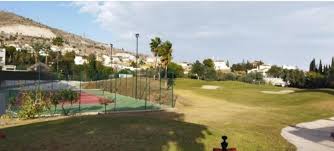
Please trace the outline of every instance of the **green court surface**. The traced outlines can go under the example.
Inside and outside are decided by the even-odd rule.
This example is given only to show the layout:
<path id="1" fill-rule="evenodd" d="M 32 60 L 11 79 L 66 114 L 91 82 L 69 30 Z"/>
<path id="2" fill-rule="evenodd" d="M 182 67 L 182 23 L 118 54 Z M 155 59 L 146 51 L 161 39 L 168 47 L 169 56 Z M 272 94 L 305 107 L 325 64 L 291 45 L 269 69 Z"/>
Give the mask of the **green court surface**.
<path id="1" fill-rule="evenodd" d="M 147 101 L 133 98 L 133 97 L 126 96 L 118 94 L 112 93 L 98 89 L 82 89 L 81 91 L 92 95 L 105 98 L 110 100 L 114 100 L 116 97 L 116 105 L 113 103 L 107 106 L 107 110 L 125 111 L 128 110 L 152 110 L 159 109 L 162 107 L 158 104 Z M 104 112 L 104 107 L 105 106 L 99 105 L 103 107 L 102 109 Z M 88 105 L 93 105 L 91 104 L 85 104 Z"/>
<path id="2" fill-rule="evenodd" d="M 90 112 L 103 112 L 108 111 L 106 112 L 121 111 L 127 111 L 150 110 L 157 110 L 161 109 L 161 105 L 143 100 L 137 99 L 130 97 L 118 94 L 112 93 L 98 89 L 81 89 L 82 94 L 86 93 L 84 94 L 86 95 L 82 95 L 80 103 L 79 102 L 79 101 L 71 105 L 67 103 L 64 105 L 64 109 L 70 112 L 68 113 L 70 114 Z M 56 108 L 52 105 L 50 109 L 51 110 L 47 110 L 42 114 L 62 114 L 62 104 L 58 104 Z M 100 97 L 110 100 L 117 100 L 105 106 L 99 103 L 98 98 L 102 98 Z M 6 98 L 13 97 L 17 96 L 19 92 L 17 91 L 19 90 L 11 90 L 6 92 Z M 18 108 L 12 110 L 15 112 L 18 112 Z M 91 100 L 89 99 L 93 99 L 93 101 Z M 87 100 L 89 101 L 87 104 Z"/>

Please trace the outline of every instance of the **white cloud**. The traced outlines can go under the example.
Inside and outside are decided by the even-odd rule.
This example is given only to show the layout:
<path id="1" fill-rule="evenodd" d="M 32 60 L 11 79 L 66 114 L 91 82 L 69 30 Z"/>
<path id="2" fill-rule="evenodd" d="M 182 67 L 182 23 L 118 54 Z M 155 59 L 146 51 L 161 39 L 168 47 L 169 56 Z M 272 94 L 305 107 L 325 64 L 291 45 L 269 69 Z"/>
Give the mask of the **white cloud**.
<path id="1" fill-rule="evenodd" d="M 74 2 L 75 6 L 78 7 L 81 13 L 87 13 L 95 17 L 95 21 L 103 28 L 111 32 L 113 36 L 113 40 L 128 46 L 130 49 L 133 45 L 134 33 L 140 33 L 140 39 L 144 44 L 143 48 L 149 52 L 148 45 L 150 38 L 157 36 L 173 41 L 176 58 L 188 60 L 205 56 L 219 56 L 222 58 L 234 58 L 238 56 L 240 60 L 250 58 L 256 58 L 271 61 L 270 63 L 295 64 L 302 66 L 295 57 L 301 53 L 307 57 L 314 56 L 328 56 L 329 51 L 334 49 L 334 45 L 331 40 L 334 39 L 334 5 L 318 4 L 311 3 L 294 5 L 294 3 L 247 3 L 237 2 L 233 3 L 225 2 L 120 2 L 110 1 L 108 2 Z M 197 52 L 191 55 L 186 50 L 192 50 Z M 319 51 L 313 52 L 309 49 L 316 49 Z M 289 55 L 284 55 L 284 53 L 289 53 Z"/>

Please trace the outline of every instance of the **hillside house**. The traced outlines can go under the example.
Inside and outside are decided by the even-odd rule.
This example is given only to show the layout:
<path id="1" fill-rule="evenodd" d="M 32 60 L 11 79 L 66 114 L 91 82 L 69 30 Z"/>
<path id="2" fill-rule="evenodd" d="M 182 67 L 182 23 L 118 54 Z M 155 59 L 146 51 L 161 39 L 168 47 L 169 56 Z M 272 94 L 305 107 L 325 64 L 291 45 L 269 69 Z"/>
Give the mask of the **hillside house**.
<path id="1" fill-rule="evenodd" d="M 247 73 L 250 73 L 255 72 L 260 73 L 265 77 L 267 77 L 267 72 L 271 67 L 271 65 L 265 64 L 261 64 L 263 65 L 259 65 L 258 67 L 247 71 Z"/>
<path id="2" fill-rule="evenodd" d="M 84 65 L 82 64 L 87 63 L 87 59 L 85 59 L 81 56 L 75 56 L 74 61 L 76 65 Z"/>
<path id="3" fill-rule="evenodd" d="M 228 67 L 225 61 L 221 60 L 216 60 L 218 61 L 214 61 L 215 69 L 218 70 L 230 70 L 230 67 Z"/>
<path id="4" fill-rule="evenodd" d="M 129 53 L 125 53 L 121 52 L 123 53 L 115 53 L 117 54 L 113 55 L 113 59 L 114 57 L 117 58 L 118 58 L 124 62 L 126 62 L 135 61 L 136 59 L 135 55 L 133 55 Z"/>

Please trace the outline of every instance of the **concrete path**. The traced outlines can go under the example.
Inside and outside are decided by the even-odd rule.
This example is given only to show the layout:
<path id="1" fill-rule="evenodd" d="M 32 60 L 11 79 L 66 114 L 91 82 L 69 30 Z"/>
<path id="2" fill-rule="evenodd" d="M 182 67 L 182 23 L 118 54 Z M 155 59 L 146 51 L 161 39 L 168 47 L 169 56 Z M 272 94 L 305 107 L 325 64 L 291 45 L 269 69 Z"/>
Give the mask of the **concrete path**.
<path id="1" fill-rule="evenodd" d="M 330 137 L 331 132 L 334 132 L 334 117 L 328 119 L 317 120 L 315 121 L 297 124 L 296 126 L 289 126 L 285 128 L 282 129 L 281 134 L 286 140 L 293 144 L 297 147 L 297 151 L 334 151 L 334 139 Z"/>

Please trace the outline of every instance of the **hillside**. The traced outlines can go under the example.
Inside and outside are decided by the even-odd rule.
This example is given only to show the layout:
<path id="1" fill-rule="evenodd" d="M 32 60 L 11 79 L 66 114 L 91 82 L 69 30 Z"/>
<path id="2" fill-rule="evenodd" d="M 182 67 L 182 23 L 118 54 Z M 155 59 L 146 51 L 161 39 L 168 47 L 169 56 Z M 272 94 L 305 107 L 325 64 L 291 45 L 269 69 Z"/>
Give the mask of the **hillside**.
<path id="1" fill-rule="evenodd" d="M 37 22 L 30 19 L 10 12 L 0 11 L 0 40 L 6 44 L 14 44 L 20 46 L 22 46 L 26 44 L 31 45 L 34 41 L 38 40 L 42 40 L 47 43 L 51 43 L 52 38 L 59 36 L 63 38 L 65 42 L 65 47 L 75 50 L 77 54 L 83 55 L 87 55 L 93 53 L 99 55 L 105 54 L 109 54 L 110 46 L 107 44 L 99 42 L 77 35 L 64 31 L 60 29 L 53 28 L 43 24 Z M 114 52 L 119 52 L 123 51 L 123 49 L 113 48 Z"/>

